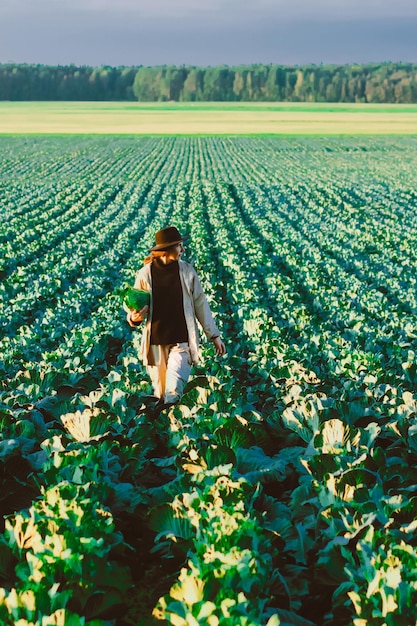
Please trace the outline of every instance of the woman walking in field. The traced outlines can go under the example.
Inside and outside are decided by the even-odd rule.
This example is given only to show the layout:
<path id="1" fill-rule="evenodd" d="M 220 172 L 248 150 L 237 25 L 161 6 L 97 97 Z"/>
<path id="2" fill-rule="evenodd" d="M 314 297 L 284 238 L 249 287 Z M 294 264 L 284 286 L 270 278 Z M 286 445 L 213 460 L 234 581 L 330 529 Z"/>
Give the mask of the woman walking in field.
<path id="1" fill-rule="evenodd" d="M 155 236 L 155 244 L 144 262 L 144 266 L 137 272 L 134 287 L 150 293 L 150 304 L 139 310 L 128 310 L 127 319 L 131 326 L 136 326 L 146 319 L 141 345 L 141 357 L 151 379 L 155 396 L 160 399 L 160 404 L 171 404 L 177 402 L 189 377 L 192 365 L 199 359 L 197 319 L 207 338 L 213 342 L 217 355 L 221 356 L 225 354 L 225 346 L 220 337 L 220 333 L 215 323 L 196 271 L 190 264 L 181 260 L 184 239 L 176 227 L 169 226 L 158 231 Z"/>

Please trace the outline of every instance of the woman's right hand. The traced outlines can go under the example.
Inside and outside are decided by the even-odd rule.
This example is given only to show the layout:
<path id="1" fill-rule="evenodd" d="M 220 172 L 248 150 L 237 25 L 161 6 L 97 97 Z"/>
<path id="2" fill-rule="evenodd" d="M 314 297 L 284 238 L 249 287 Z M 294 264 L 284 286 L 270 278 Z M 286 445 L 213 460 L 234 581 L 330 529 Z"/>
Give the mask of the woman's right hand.
<path id="1" fill-rule="evenodd" d="M 147 315 L 149 309 L 149 305 L 145 305 L 142 309 L 138 310 L 131 310 L 130 315 L 130 320 L 134 323 L 142 322 L 145 318 Z"/>

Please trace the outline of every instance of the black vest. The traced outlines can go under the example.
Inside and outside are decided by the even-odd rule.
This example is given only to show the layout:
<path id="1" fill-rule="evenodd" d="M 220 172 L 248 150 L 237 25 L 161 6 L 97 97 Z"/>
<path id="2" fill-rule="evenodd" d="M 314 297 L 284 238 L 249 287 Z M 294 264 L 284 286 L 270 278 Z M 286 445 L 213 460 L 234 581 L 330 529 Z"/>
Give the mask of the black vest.
<path id="1" fill-rule="evenodd" d="M 151 266 L 152 288 L 152 295 L 153 307 L 151 325 L 151 344 L 156 345 L 166 345 L 184 342 L 188 342 L 188 334 L 184 312 L 182 288 L 179 271 L 179 265 L 178 261 L 173 261 L 165 265 L 160 259 L 154 259 Z"/>

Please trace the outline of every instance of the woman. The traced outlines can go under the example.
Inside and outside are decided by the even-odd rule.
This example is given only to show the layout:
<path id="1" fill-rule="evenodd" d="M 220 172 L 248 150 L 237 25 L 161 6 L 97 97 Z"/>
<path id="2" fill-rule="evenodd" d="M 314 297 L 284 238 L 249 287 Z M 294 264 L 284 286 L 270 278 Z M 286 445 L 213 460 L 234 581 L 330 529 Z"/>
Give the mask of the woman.
<path id="1" fill-rule="evenodd" d="M 146 318 L 146 322 L 141 343 L 141 357 L 151 378 L 155 396 L 164 404 L 172 404 L 178 401 L 190 374 L 192 364 L 197 363 L 199 355 L 196 319 L 200 323 L 208 339 L 212 341 L 218 356 L 225 355 L 225 346 L 220 337 L 220 333 L 215 323 L 196 271 L 190 264 L 181 260 L 184 239 L 176 228 L 171 226 L 158 231 L 155 236 L 156 244 L 152 247 L 143 267 L 137 272 L 134 287 L 151 293 L 150 305 L 138 310 L 128 310 L 127 319 L 131 326 L 136 326 Z"/>

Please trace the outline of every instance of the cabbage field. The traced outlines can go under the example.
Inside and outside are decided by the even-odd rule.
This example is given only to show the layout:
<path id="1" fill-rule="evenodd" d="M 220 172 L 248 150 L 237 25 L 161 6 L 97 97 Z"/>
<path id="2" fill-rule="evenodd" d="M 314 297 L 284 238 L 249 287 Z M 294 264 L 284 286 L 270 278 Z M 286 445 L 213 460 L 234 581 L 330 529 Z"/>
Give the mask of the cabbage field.
<path id="1" fill-rule="evenodd" d="M 138 626 L 164 623 L 180 626 L 413 626 L 417 619 L 417 137 L 208 137 L 4 136 L 0 138 L 0 278 L 0 423 L 0 623 L 5 626 Z M 196 266 L 227 347 L 227 356 L 218 359 L 210 342 L 203 342 L 201 365 L 195 367 L 180 403 L 159 413 L 154 408 L 149 381 L 138 358 L 140 331 L 127 326 L 120 296 L 153 243 L 156 230 L 171 224 L 190 236 L 184 258 Z"/>

